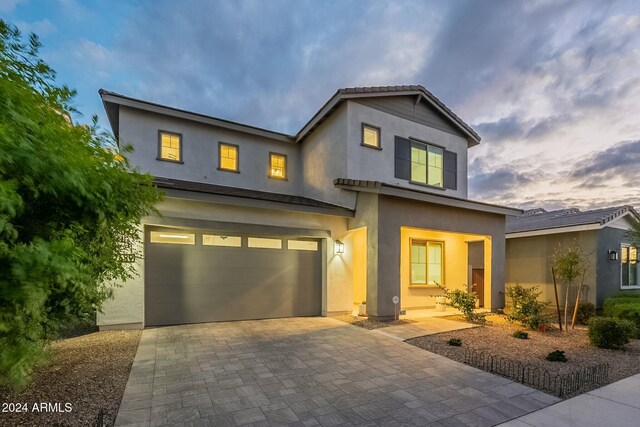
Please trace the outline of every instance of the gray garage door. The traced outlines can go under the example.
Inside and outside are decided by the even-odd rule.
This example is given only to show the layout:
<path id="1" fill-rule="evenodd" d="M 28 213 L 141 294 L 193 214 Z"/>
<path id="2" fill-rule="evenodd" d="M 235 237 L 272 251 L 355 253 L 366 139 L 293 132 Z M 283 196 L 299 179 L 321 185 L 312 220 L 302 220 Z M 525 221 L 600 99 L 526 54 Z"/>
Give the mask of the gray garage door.
<path id="1" fill-rule="evenodd" d="M 276 237 L 247 236 L 236 233 L 197 232 L 165 229 L 148 229 L 146 233 L 145 254 L 145 322 L 147 326 L 221 321 L 321 315 L 321 243 L 317 240 Z"/>

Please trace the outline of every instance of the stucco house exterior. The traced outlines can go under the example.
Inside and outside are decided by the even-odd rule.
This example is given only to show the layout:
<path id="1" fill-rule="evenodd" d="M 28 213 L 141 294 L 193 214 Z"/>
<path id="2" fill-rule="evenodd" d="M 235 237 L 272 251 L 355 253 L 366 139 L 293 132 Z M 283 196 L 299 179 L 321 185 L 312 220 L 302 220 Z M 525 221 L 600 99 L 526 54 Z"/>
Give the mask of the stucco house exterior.
<path id="1" fill-rule="evenodd" d="M 435 284 L 475 290 L 483 307 L 495 309 L 504 306 L 505 217 L 521 211 L 467 199 L 467 151 L 480 143 L 479 135 L 421 85 L 339 89 L 294 136 L 140 100 L 104 90 L 99 91 L 111 126 L 121 146 L 130 144 L 135 150 L 127 155 L 132 165 L 150 173 L 166 197 L 157 207 L 160 215 L 147 217 L 140 226 L 145 258 L 138 265 L 139 277 L 119 287 L 97 318 L 102 329 L 247 319 L 344 314 L 365 300 L 370 318 L 391 319 L 397 311 L 430 308 L 441 291 Z"/>
<path id="2" fill-rule="evenodd" d="M 551 255 L 558 245 L 568 245 L 578 241 L 587 257 L 588 268 L 581 301 L 593 303 L 597 309 L 601 309 L 606 298 L 619 293 L 640 293 L 640 273 L 638 269 L 638 251 L 627 235 L 632 219 L 639 219 L 638 212 L 630 205 L 584 211 L 573 208 L 548 212 L 541 208 L 529 210 L 518 216 L 509 216 L 507 220 L 506 237 L 506 286 L 518 284 L 525 286 L 539 286 L 542 292 L 540 299 L 549 302 L 555 302 L 553 283 L 551 272 Z M 560 304 L 564 304 L 565 292 L 560 292 L 558 296 Z M 574 303 L 577 294 L 572 293 L 570 303 Z"/>

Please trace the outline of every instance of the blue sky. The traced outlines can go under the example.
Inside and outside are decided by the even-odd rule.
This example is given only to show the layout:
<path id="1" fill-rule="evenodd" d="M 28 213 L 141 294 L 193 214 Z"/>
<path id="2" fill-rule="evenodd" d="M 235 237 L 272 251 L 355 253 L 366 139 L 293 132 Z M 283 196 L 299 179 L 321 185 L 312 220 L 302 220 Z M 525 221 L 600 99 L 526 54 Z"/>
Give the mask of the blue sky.
<path id="1" fill-rule="evenodd" d="M 423 84 L 480 133 L 483 143 L 470 151 L 470 198 L 522 207 L 591 207 L 630 204 L 640 207 L 640 50 L 640 1 L 577 1 L 555 0 L 521 1 L 316 1 L 290 0 L 252 1 L 154 1 L 0 0 L 0 16 L 25 31 L 39 34 L 44 45 L 41 56 L 58 72 L 58 80 L 78 90 L 76 106 L 85 116 L 75 120 L 88 121 L 94 113 L 106 124 L 97 91 L 101 87 L 139 98 L 294 134 L 339 87 L 368 85 Z"/>

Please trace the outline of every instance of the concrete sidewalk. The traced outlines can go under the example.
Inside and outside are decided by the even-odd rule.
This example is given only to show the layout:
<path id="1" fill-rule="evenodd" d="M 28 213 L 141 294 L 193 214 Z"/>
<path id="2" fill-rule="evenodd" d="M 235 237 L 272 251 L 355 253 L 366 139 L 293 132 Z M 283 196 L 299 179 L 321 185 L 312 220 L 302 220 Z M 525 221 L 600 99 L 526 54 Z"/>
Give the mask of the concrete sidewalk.
<path id="1" fill-rule="evenodd" d="M 518 427 L 543 426 L 577 426 L 581 427 L 596 426 L 614 426 L 619 427 L 640 425 L 640 374 L 639 374 L 587 393 L 558 403 L 539 410 L 502 424 L 500 426 Z"/>
<path id="2" fill-rule="evenodd" d="M 457 321 L 450 320 L 437 317 L 432 317 L 428 318 L 413 318 L 414 323 L 375 329 L 372 332 L 380 334 L 403 341 L 411 338 L 470 328 L 478 327 L 478 325 Z"/>

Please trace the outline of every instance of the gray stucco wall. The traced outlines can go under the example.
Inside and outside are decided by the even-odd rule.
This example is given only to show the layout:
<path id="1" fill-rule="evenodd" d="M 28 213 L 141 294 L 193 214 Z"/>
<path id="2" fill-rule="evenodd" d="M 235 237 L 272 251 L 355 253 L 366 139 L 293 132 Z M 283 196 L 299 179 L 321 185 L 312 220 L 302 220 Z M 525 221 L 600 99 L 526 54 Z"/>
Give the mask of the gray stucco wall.
<path id="1" fill-rule="evenodd" d="M 289 194 L 299 194 L 300 171 L 299 148 L 296 144 L 283 142 L 177 118 L 134 109 L 122 106 L 120 110 L 120 145 L 133 145 L 134 152 L 126 154 L 132 164 L 155 176 L 265 191 Z M 183 164 L 158 160 L 158 130 L 163 130 L 182 134 L 182 147 Z M 223 142 L 239 145 L 239 173 L 218 170 L 218 142 Z M 288 163 L 288 181 L 268 178 L 269 166 L 269 155 L 271 151 L 286 154 Z"/>
<path id="2" fill-rule="evenodd" d="M 342 177 L 354 179 L 378 181 L 437 194 L 467 198 L 468 192 L 467 182 L 468 142 L 465 138 L 409 120 L 398 117 L 353 101 L 348 101 L 348 132 L 347 175 Z M 440 190 L 409 183 L 408 181 L 395 178 L 394 168 L 395 166 L 394 139 L 396 135 L 406 138 L 412 137 L 441 146 L 448 150 L 457 153 L 457 190 Z M 362 122 L 381 128 L 381 144 L 382 150 L 361 146 Z"/>
<path id="3" fill-rule="evenodd" d="M 640 289 L 621 289 L 621 266 L 620 255 L 622 243 L 631 243 L 626 230 L 608 227 L 606 227 L 599 231 L 598 236 L 596 254 L 596 267 L 597 281 L 596 304 L 596 308 L 602 308 L 606 298 L 621 293 L 640 294 Z M 618 261 L 609 261 L 608 250 L 615 250 L 618 254 Z"/>
<path id="4" fill-rule="evenodd" d="M 588 302 L 596 304 L 596 281 L 600 280 L 596 277 L 596 257 L 598 237 L 598 230 L 587 231 L 516 238 L 509 238 L 506 242 L 506 286 L 517 284 L 524 286 L 538 286 L 542 293 L 538 299 L 555 304 L 555 295 L 551 270 L 551 256 L 558 245 L 567 245 L 576 240 L 580 243 L 587 257 L 589 265 L 586 276 L 585 283 L 588 287 L 586 294 Z M 565 294 L 565 288 L 558 283 L 558 297 L 560 304 L 564 306 Z M 575 298 L 575 294 L 569 298 Z"/>
<path id="5" fill-rule="evenodd" d="M 484 235 L 491 236 L 491 309 L 504 307 L 504 299 L 505 219 L 504 215 L 493 214 L 426 203 L 422 203 L 388 196 L 380 196 L 378 202 L 378 257 L 380 261 L 378 267 L 377 300 L 375 306 L 367 306 L 368 314 L 383 318 L 394 316 L 393 296 L 400 295 L 400 270 L 401 226 L 412 227 L 435 230 Z"/>

